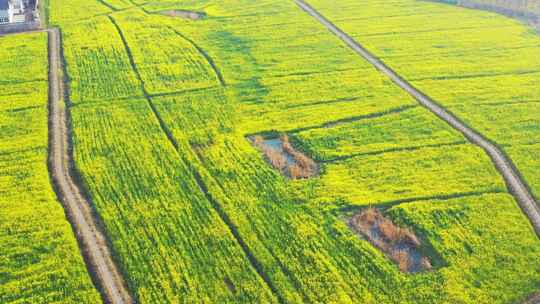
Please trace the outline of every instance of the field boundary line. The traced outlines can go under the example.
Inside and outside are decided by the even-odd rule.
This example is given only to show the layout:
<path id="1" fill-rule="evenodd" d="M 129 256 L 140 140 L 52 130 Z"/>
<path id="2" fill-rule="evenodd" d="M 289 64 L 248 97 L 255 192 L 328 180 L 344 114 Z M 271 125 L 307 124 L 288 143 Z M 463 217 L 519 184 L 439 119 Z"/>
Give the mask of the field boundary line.
<path id="1" fill-rule="evenodd" d="M 501 106 L 516 105 L 520 105 L 532 103 L 540 103 L 540 99 L 535 99 L 537 100 L 530 100 L 512 101 L 508 101 L 488 102 L 481 102 L 472 104 L 472 105 L 479 106 L 487 106 L 494 107 Z M 461 104 L 457 106 L 463 106 L 463 104 Z"/>
<path id="2" fill-rule="evenodd" d="M 452 113 L 438 103 L 416 88 L 376 57 L 350 36 L 340 29 L 316 10 L 304 0 L 294 0 L 299 7 L 314 18 L 345 43 L 355 52 L 392 80 L 395 84 L 401 88 L 414 98 L 423 106 L 429 110 L 456 130 L 463 134 L 470 142 L 480 147 L 488 154 L 497 170 L 499 171 L 503 178 L 509 191 L 514 197 L 530 222 L 538 237 L 540 238 L 540 207 L 536 201 L 530 189 L 514 164 L 501 148 L 478 132 L 469 127 Z"/>
<path id="3" fill-rule="evenodd" d="M 211 68 L 214 72 L 218 80 L 223 87 L 227 86 L 227 85 L 221 72 L 210 55 L 208 53 L 192 40 L 186 36 L 182 33 L 173 28 L 174 27 L 169 26 L 169 30 L 170 29 L 176 34 L 192 45 L 207 62 L 210 66 Z"/>
<path id="4" fill-rule="evenodd" d="M 513 72 L 504 72 L 494 73 L 488 74 L 490 73 L 476 74 L 466 74 L 457 76 L 453 75 L 440 76 L 434 77 L 425 77 L 415 78 L 409 79 L 409 82 L 414 81 L 414 82 L 431 81 L 436 81 L 455 80 L 466 79 L 489 78 L 501 77 L 510 76 L 521 75 L 540 74 L 539 70 L 527 70 L 529 71 Z"/>
<path id="5" fill-rule="evenodd" d="M 69 116 L 64 97 L 65 96 L 64 83 L 62 76 L 61 34 L 58 28 L 47 29 L 48 35 L 49 67 L 49 154 L 48 158 L 50 175 L 53 182 L 53 186 L 71 224 L 76 236 L 88 269 L 103 298 L 105 303 L 121 304 L 134 302 L 128 291 L 121 273 L 115 264 L 111 250 L 108 246 L 108 241 L 99 221 L 95 216 L 91 205 L 81 187 L 76 184 L 77 179 L 73 177 L 73 164 L 70 138 Z"/>
<path id="6" fill-rule="evenodd" d="M 372 207 L 383 209 L 389 209 L 393 207 L 405 204 L 411 204 L 429 201 L 435 202 L 438 201 L 448 201 L 468 197 L 480 196 L 487 195 L 497 195 L 502 194 L 509 195 L 507 191 L 503 190 L 494 189 L 490 190 L 481 191 L 463 192 L 456 192 L 452 193 L 435 195 L 427 196 L 419 196 L 393 200 L 387 201 L 376 202 L 359 205 L 355 205 L 351 204 L 328 211 L 337 215 L 341 215 L 348 212 L 355 212 L 359 210 L 367 208 Z"/>
<path id="7" fill-rule="evenodd" d="M 417 104 L 406 104 L 399 106 L 393 107 L 379 112 L 375 112 L 353 116 L 346 117 L 333 120 L 325 122 L 320 124 L 308 126 L 301 127 L 290 129 L 284 132 L 291 133 L 298 133 L 317 129 L 332 128 L 344 124 L 357 122 L 363 120 L 370 120 L 390 115 L 392 115 L 419 108 Z"/>
<path id="8" fill-rule="evenodd" d="M 326 164 L 330 164 L 348 160 L 360 157 L 380 156 L 381 155 L 396 153 L 402 153 L 413 152 L 426 149 L 435 149 L 456 146 L 469 145 L 470 143 L 464 140 L 459 141 L 450 142 L 442 143 L 438 143 L 422 145 L 412 146 L 398 147 L 381 150 L 378 150 L 366 152 L 354 153 L 348 155 L 338 156 L 326 159 L 320 160 L 318 162 Z"/>
<path id="9" fill-rule="evenodd" d="M 262 265 L 242 237 L 238 229 L 222 206 L 214 197 L 210 192 L 199 171 L 190 163 L 189 167 L 200 190 L 213 207 L 216 212 L 228 228 L 241 248 L 250 264 L 272 293 L 277 299 L 279 303 L 286 303 L 279 291 L 275 286 L 268 275 L 265 272 Z"/>
<path id="10" fill-rule="evenodd" d="M 103 0 L 95 0 L 99 3 L 105 6 L 111 10 L 113 12 L 117 11 L 117 9 L 115 7 Z M 109 13 L 111 13 L 110 11 Z"/>

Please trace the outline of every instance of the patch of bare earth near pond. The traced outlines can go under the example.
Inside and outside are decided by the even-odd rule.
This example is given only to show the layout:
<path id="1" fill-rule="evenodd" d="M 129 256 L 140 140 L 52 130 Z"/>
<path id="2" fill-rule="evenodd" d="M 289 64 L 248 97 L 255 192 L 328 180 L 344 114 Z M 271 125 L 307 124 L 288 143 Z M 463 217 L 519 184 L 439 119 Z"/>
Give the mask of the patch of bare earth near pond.
<path id="1" fill-rule="evenodd" d="M 356 214 L 350 219 L 348 224 L 353 230 L 379 249 L 395 263 L 402 272 L 415 273 L 431 270 L 432 265 L 428 257 L 424 256 L 420 249 L 422 245 L 420 241 L 414 233 L 407 228 L 397 226 L 389 219 L 383 216 L 381 212 L 374 208 L 368 208 Z"/>
<path id="2" fill-rule="evenodd" d="M 189 11 L 185 10 L 164 10 L 157 13 L 159 14 L 171 17 L 183 18 L 186 19 L 197 20 L 202 19 L 206 17 L 206 13 L 202 12 Z"/>
<path id="3" fill-rule="evenodd" d="M 256 135 L 248 138 L 251 142 L 264 156 L 267 162 L 284 175 L 292 179 L 306 179 L 315 176 L 319 174 L 319 165 L 313 160 L 301 152 L 295 149 L 289 140 L 288 135 L 281 135 L 280 137 L 272 138 L 265 138 L 259 135 Z"/>
<path id="4" fill-rule="evenodd" d="M 540 304 L 540 290 L 532 295 L 526 300 L 524 304 Z"/>

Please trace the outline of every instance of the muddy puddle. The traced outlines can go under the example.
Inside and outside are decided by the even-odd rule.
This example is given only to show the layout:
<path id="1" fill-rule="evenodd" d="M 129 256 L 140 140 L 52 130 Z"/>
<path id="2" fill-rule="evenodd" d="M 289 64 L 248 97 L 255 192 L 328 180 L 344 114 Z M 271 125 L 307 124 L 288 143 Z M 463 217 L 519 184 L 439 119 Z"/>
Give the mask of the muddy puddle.
<path id="1" fill-rule="evenodd" d="M 157 12 L 162 15 L 173 17 L 184 18 L 184 19 L 197 20 L 202 19 L 206 17 L 206 13 L 202 12 L 198 12 L 183 10 L 164 10 L 164 11 Z"/>
<path id="2" fill-rule="evenodd" d="M 313 160 L 301 152 L 295 149 L 289 140 L 288 136 L 284 135 L 277 137 L 269 138 L 265 138 L 259 135 L 255 135 L 248 138 L 251 143 L 263 154 L 267 162 L 284 175 L 292 179 L 304 179 L 319 175 L 319 165 Z"/>
<path id="3" fill-rule="evenodd" d="M 378 210 L 373 208 L 368 208 L 356 214 L 350 219 L 348 223 L 352 230 L 364 238 L 380 250 L 395 263 L 402 272 L 412 273 L 416 273 L 432 269 L 432 264 L 428 257 L 424 255 L 420 249 L 422 245 L 420 241 L 417 237 L 411 230 L 397 226 L 391 220 L 387 218 Z"/>

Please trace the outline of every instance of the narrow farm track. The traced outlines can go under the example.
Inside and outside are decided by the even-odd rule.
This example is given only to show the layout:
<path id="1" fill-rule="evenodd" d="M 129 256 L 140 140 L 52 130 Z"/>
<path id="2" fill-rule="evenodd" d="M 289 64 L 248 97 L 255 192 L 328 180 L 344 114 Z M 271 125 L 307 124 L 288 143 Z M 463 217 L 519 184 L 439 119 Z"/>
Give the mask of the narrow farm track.
<path id="1" fill-rule="evenodd" d="M 128 292 L 122 277 L 114 262 L 104 234 L 99 228 L 98 220 L 93 216 L 92 208 L 80 189 L 76 184 L 70 173 L 71 165 L 71 157 L 69 143 L 68 115 L 64 101 L 64 89 L 61 68 L 61 46 L 60 33 L 58 29 L 54 28 L 48 30 L 49 40 L 49 167 L 57 194 L 63 205 L 76 234 L 79 243 L 83 250 L 83 254 L 87 264 L 101 290 L 105 303 L 121 304 L 134 302 Z"/>
<path id="2" fill-rule="evenodd" d="M 538 204 L 535 200 L 530 190 L 511 160 L 497 145 L 478 132 L 472 129 L 451 113 L 428 96 L 417 89 L 407 81 L 401 77 L 395 72 L 351 37 L 332 23 L 305 1 L 301 0 L 295 0 L 296 4 L 303 10 L 313 17 L 330 31 L 344 42 L 358 54 L 380 71 L 390 78 L 393 82 L 413 97 L 422 105 L 465 136 L 470 142 L 482 148 L 490 157 L 493 163 L 504 179 L 510 193 L 514 196 L 524 213 L 528 218 L 532 225 L 538 237 L 540 237 L 540 208 Z"/>

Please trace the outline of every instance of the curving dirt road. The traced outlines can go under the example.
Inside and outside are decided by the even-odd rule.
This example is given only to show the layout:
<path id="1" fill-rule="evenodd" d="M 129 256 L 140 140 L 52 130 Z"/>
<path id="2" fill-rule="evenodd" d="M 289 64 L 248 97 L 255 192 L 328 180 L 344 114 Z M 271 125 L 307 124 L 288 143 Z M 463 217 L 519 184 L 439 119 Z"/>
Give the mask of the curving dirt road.
<path id="1" fill-rule="evenodd" d="M 337 27 L 317 11 L 305 1 L 301 0 L 295 0 L 296 4 L 302 9 L 316 19 L 330 31 L 342 40 L 358 54 L 387 76 L 396 84 L 412 96 L 421 104 L 462 134 L 472 143 L 481 147 L 490 157 L 498 170 L 505 180 L 508 190 L 515 198 L 523 211 L 531 223 L 538 237 L 540 237 L 540 208 L 518 171 L 508 156 L 492 142 L 480 134 L 463 123 L 456 117 L 429 97 L 414 87 L 348 35 Z"/>
<path id="2" fill-rule="evenodd" d="M 69 133 L 66 107 L 63 99 L 64 93 L 61 65 L 61 48 L 60 33 L 57 28 L 47 30 L 49 37 L 49 166 L 56 191 L 62 203 L 70 221 L 76 233 L 77 238 L 88 266 L 101 290 L 105 303 L 133 303 L 122 277 L 112 258 L 111 252 L 107 246 L 107 242 L 103 232 L 99 229 L 99 225 L 92 212 L 92 208 L 73 179 L 70 173 L 71 156 L 69 146 Z"/>

